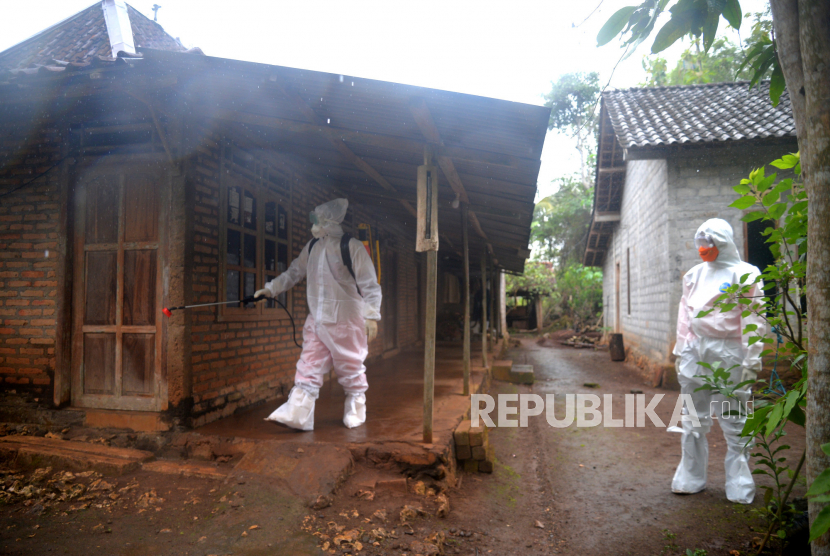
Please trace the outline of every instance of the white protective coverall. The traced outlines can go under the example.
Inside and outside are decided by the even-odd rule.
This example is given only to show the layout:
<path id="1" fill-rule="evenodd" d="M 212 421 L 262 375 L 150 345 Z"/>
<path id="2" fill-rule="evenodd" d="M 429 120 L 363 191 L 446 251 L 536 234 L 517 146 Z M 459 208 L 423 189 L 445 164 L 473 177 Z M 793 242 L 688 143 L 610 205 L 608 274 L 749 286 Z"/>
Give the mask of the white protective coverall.
<path id="1" fill-rule="evenodd" d="M 310 241 L 285 272 L 267 284 L 261 292 L 267 296 L 276 296 L 292 287 L 306 276 L 309 313 L 303 328 L 303 348 L 296 370 L 294 386 L 287 401 L 267 418 L 301 430 L 314 430 L 314 406 L 326 374 L 332 366 L 347 395 L 344 410 L 344 424 L 351 429 L 365 422 L 365 393 L 368 387 L 365 371 L 364 361 L 368 354 L 367 320 L 378 321 L 381 317 L 380 312 L 382 293 L 372 261 L 364 245 L 353 237 L 349 243 L 354 279 L 342 260 L 340 242 L 344 233 L 341 226 L 348 207 L 348 199 L 336 199 L 315 208 L 312 218 L 318 221 L 312 228 L 312 233 L 318 240 L 309 254 Z"/>
<path id="2" fill-rule="evenodd" d="M 734 384 L 747 380 L 754 380 L 762 365 L 760 354 L 764 344 L 760 342 L 749 345 L 748 339 L 755 334 L 764 335 L 765 321 L 756 315 L 741 317 L 742 304 L 723 314 L 719 308 L 702 318 L 695 318 L 698 313 L 712 308 L 713 302 L 728 286 L 740 283 L 741 276 L 749 274 L 746 284 L 751 284 L 760 273 L 755 266 L 742 262 L 733 240 L 733 230 L 725 220 L 709 219 L 700 226 L 696 235 L 696 247 L 716 246 L 718 253 L 715 261 L 698 264 L 683 276 L 683 291 L 678 313 L 676 345 L 673 352 L 677 357 L 678 380 L 682 394 L 690 395 L 700 424 L 699 428 L 690 420 L 682 420 L 682 457 L 672 482 L 672 491 L 676 493 L 697 493 L 705 488 L 707 478 L 708 446 L 706 436 L 712 425 L 712 412 L 717 417 L 727 445 L 725 461 L 726 493 L 730 501 L 747 504 L 752 502 L 755 492 L 754 481 L 748 465 L 749 439 L 740 435 L 746 420 L 746 402 L 751 394 L 748 387 L 736 393 L 744 404 L 739 410 L 737 401 L 708 390 L 694 391 L 705 383 L 695 375 L 711 375 L 712 371 L 700 366 L 697 362 L 720 363 L 724 370 L 738 364 L 731 372 L 730 380 Z M 749 295 L 763 296 L 763 285 L 759 280 Z M 759 326 L 755 333 L 743 335 L 742 331 L 749 323 Z M 730 410 L 742 412 L 740 416 L 726 416 Z"/>

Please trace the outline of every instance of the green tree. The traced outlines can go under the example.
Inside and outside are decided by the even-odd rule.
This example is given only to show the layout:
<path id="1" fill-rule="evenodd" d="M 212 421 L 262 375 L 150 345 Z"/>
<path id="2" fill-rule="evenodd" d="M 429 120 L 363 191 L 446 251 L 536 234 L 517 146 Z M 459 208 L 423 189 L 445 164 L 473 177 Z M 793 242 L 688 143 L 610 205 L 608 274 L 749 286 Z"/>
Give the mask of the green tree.
<path id="1" fill-rule="evenodd" d="M 563 268 L 568 262 L 581 260 L 587 231 L 590 224 L 593 195 L 593 186 L 584 187 L 576 175 L 569 177 L 562 177 L 553 181 L 559 185 L 557 192 L 543 199 L 536 204 L 533 220 L 531 224 L 531 241 L 534 246 L 534 258 L 538 260 L 551 261 L 559 268 Z"/>
<path id="2" fill-rule="evenodd" d="M 753 79 L 754 69 L 742 64 L 748 53 L 758 45 L 770 40 L 772 35 L 772 22 L 769 11 L 761 13 L 747 14 L 746 19 L 753 19 L 752 31 L 742 48 L 724 37 L 716 38 L 708 51 L 703 47 L 701 37 L 693 37 L 690 46 L 683 52 L 672 70 L 668 70 L 668 63 L 665 58 L 658 56 L 646 56 L 643 60 L 643 67 L 647 74 L 647 80 L 639 85 L 644 87 L 685 85 L 724 82 Z M 772 70 L 768 69 L 759 76 L 760 80 L 769 78 Z"/>
<path id="3" fill-rule="evenodd" d="M 552 83 L 551 91 L 545 95 L 545 106 L 551 108 L 549 130 L 556 129 L 573 137 L 576 141 L 576 148 L 580 156 L 580 172 L 581 182 L 584 188 L 590 188 L 592 181 L 589 172 L 595 141 L 598 119 L 595 108 L 600 95 L 599 76 L 597 72 L 590 73 L 573 73 L 562 75 L 557 81 Z"/>
<path id="4" fill-rule="evenodd" d="M 806 283 L 809 359 L 807 408 L 807 478 L 812 484 L 830 465 L 830 456 L 821 449 L 830 441 L 830 310 L 830 214 L 830 63 L 830 3 L 825 0 L 770 0 L 774 35 L 751 48 L 745 61 L 753 70 L 752 82 L 756 82 L 770 68 L 770 97 L 775 105 L 785 86 L 789 92 L 798 139 L 804 185 L 809 200 Z M 742 11 L 739 0 L 644 0 L 641 4 L 620 9 L 604 24 L 597 38 L 600 47 L 619 35 L 625 36 L 623 47 L 627 50 L 633 49 L 650 37 L 661 14 L 668 12 L 670 16 L 656 33 L 651 49 L 652 54 L 660 52 L 684 36 L 702 37 L 705 52 L 713 43 L 722 17 L 737 30 L 741 27 Z M 812 542 L 813 556 L 830 556 L 830 534 L 826 533 Z M 809 509 L 811 526 L 815 526 L 826 501 L 820 497 L 810 499 Z"/>

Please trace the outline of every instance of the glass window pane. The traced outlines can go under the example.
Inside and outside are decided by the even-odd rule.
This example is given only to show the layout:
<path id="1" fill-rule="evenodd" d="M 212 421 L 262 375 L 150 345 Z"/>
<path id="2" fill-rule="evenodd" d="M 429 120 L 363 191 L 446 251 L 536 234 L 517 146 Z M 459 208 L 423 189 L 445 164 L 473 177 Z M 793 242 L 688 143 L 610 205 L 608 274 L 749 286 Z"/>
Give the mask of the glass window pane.
<path id="1" fill-rule="evenodd" d="M 253 296 L 256 290 L 256 276 L 254 273 L 250 273 L 246 272 L 244 275 L 244 297 Z M 257 305 L 254 303 L 248 303 L 244 305 L 247 308 L 252 308 Z"/>
<path id="2" fill-rule="evenodd" d="M 236 301 L 240 299 L 239 295 L 240 287 L 240 272 L 237 270 L 228 270 L 226 276 L 226 301 Z"/>
<path id="3" fill-rule="evenodd" d="M 84 323 L 90 325 L 114 325 L 116 318 L 117 264 L 117 253 L 113 251 L 91 251 L 86 254 L 86 268 L 85 272 L 86 278 L 85 312 Z"/>
<path id="4" fill-rule="evenodd" d="M 122 342 L 122 393 L 126 395 L 137 395 L 141 396 L 152 395 L 154 390 L 155 346 L 155 334 L 124 334 Z"/>
<path id="5" fill-rule="evenodd" d="M 272 297 L 265 302 L 265 307 L 270 309 L 276 307 L 276 305 Z M 265 283 L 267 283 L 275 279 L 277 277 L 273 275 L 266 275 L 265 278 Z"/>
<path id="6" fill-rule="evenodd" d="M 256 235 L 244 234 L 244 266 L 250 268 L 255 268 L 257 264 L 257 258 L 256 247 L 257 243 L 256 239 Z"/>
<path id="7" fill-rule="evenodd" d="M 278 244 L 278 255 L 277 260 L 278 264 L 277 269 L 280 273 L 284 272 L 288 266 L 288 250 L 287 245 L 283 244 Z"/>
<path id="8" fill-rule="evenodd" d="M 269 240 L 265 240 L 265 270 L 274 271 L 276 270 L 276 242 Z"/>
<path id="9" fill-rule="evenodd" d="M 226 262 L 230 265 L 240 265 L 241 257 L 240 253 L 241 249 L 241 234 L 238 230 L 227 229 L 227 253 Z"/>
<path id="10" fill-rule="evenodd" d="M 287 212 L 285 208 L 281 205 L 279 205 L 278 210 L 278 237 L 281 239 L 288 239 L 287 218 Z"/>
<path id="11" fill-rule="evenodd" d="M 230 187 L 228 190 L 228 204 L 227 221 L 232 224 L 240 225 L 240 200 L 241 193 L 239 187 Z"/>
<path id="12" fill-rule="evenodd" d="M 272 236 L 276 234 L 276 229 L 277 225 L 276 218 L 276 203 L 272 201 L 266 203 L 265 208 L 265 233 Z"/>
<path id="13" fill-rule="evenodd" d="M 243 218 L 243 226 L 248 229 L 255 230 L 257 229 L 256 222 L 256 200 L 250 192 L 246 191 L 244 193 Z"/>

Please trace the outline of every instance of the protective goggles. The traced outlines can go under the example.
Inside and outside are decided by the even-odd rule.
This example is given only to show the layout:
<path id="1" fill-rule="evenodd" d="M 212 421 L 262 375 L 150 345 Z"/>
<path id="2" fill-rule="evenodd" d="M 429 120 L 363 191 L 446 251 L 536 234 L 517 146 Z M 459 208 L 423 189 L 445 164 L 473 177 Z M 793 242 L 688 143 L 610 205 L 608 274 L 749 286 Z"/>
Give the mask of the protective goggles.
<path id="1" fill-rule="evenodd" d="M 714 242 L 711 236 L 703 232 L 698 232 L 695 237 L 695 246 L 698 248 L 704 247 L 705 248 L 710 248 L 715 246 Z"/>

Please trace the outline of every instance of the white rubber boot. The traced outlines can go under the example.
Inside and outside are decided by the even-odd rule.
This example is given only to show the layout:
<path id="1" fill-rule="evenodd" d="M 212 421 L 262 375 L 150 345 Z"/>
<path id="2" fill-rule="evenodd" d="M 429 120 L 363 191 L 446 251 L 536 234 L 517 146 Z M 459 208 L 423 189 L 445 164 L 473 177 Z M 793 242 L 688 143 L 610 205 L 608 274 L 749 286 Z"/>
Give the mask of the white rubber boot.
<path id="1" fill-rule="evenodd" d="M 265 419 L 267 420 L 274 421 L 285 425 L 292 428 L 304 431 L 312 431 L 314 428 L 314 414 L 315 404 L 317 396 L 314 396 L 303 388 L 295 386 L 290 392 L 288 400 L 274 412 Z"/>
<path id="2" fill-rule="evenodd" d="M 347 394 L 344 406 L 344 415 L 343 419 L 344 425 L 348 428 L 355 428 L 366 422 L 366 398 L 364 393 L 357 393 L 355 394 Z"/>

